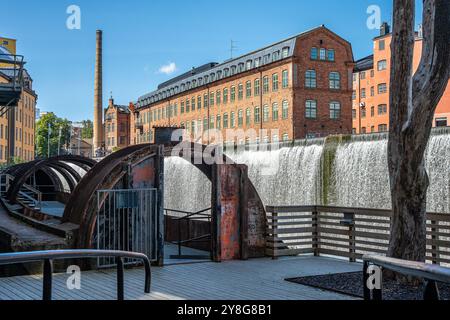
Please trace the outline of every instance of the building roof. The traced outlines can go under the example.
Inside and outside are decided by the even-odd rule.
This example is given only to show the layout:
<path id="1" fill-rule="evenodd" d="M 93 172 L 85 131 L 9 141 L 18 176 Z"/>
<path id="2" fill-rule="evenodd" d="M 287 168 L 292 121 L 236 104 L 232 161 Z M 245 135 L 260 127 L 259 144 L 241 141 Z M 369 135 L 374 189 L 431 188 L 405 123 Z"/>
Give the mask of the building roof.
<path id="1" fill-rule="evenodd" d="M 195 67 L 191 70 L 185 73 L 158 85 L 158 90 L 168 87 L 173 84 L 177 82 L 181 81 L 190 77 L 212 69 L 213 68 L 220 63 L 210 62 L 199 67 Z"/>
<path id="2" fill-rule="evenodd" d="M 374 65 L 374 56 L 373 54 L 356 61 L 354 72 L 359 72 L 368 70 L 373 69 Z"/>
<path id="3" fill-rule="evenodd" d="M 296 42 L 299 37 L 316 30 L 326 28 L 321 26 L 296 35 L 263 48 L 224 62 L 219 64 L 214 65 L 201 72 L 191 75 L 188 72 L 178 77 L 172 79 L 160 85 L 157 90 L 142 96 L 138 98 L 138 100 L 135 104 L 137 108 L 141 108 L 186 91 L 220 80 L 224 79 L 249 70 L 256 69 L 260 67 L 274 62 L 292 57 L 294 53 Z"/>
<path id="4" fill-rule="evenodd" d="M 1 46 L 0 47 L 0 54 L 2 59 L 6 60 L 13 61 L 12 57 L 10 56 L 12 55 L 5 47 Z"/>

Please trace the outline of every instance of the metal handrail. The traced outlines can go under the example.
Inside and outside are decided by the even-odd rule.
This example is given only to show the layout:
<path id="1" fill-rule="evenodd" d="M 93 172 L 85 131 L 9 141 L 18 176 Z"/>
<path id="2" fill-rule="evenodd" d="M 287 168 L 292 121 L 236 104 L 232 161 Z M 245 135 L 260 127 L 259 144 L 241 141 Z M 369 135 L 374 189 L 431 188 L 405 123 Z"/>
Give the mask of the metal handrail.
<path id="1" fill-rule="evenodd" d="M 123 259 L 126 258 L 143 260 L 145 271 L 145 293 L 150 293 L 151 281 L 151 277 L 150 260 L 145 254 L 133 252 L 106 250 L 51 250 L 49 251 L 19 252 L 17 253 L 6 253 L 0 254 L 0 265 L 5 265 L 43 261 L 43 300 L 52 300 L 52 284 L 53 260 L 74 259 L 110 257 L 115 257 L 117 264 L 117 300 L 124 300 L 124 264 Z"/>
<path id="2" fill-rule="evenodd" d="M 363 258 L 364 298 L 366 300 L 371 300 L 371 290 L 368 288 L 367 283 L 369 276 L 368 272 L 369 264 L 371 264 L 390 270 L 394 272 L 413 277 L 422 278 L 427 280 L 427 282 L 424 293 L 424 300 L 439 300 L 439 291 L 437 287 L 436 282 L 450 283 L 450 269 L 443 267 L 422 262 L 416 262 L 381 256 L 373 255 L 364 255 Z M 382 287 L 373 290 L 373 300 L 382 300 Z M 379 275 L 381 277 L 380 282 L 382 284 L 382 271 Z"/>
<path id="3" fill-rule="evenodd" d="M 210 217 L 210 214 L 205 214 L 203 213 L 211 210 L 211 208 L 207 208 L 194 213 L 185 211 L 168 209 L 163 209 L 167 212 L 170 212 L 187 214 L 186 216 L 182 217 L 175 218 L 174 220 L 181 220 L 189 218 L 197 215 L 199 216 Z"/>
<path id="4" fill-rule="evenodd" d="M 207 219 L 210 223 L 211 215 L 203 213 L 209 211 L 213 208 L 207 208 L 194 213 L 186 211 L 179 210 L 163 209 L 167 212 L 171 212 L 180 213 L 186 214 L 186 216 L 173 218 L 173 220 L 178 222 L 178 241 L 174 243 L 178 246 L 178 256 L 180 257 L 182 256 L 181 251 L 182 244 L 193 242 L 199 242 L 199 240 L 205 239 L 211 236 L 211 232 L 208 234 L 199 237 L 189 238 L 185 240 L 181 240 L 181 221 L 185 220 L 189 223 L 190 220 L 195 220 L 194 216 L 201 216 L 196 219 Z"/>

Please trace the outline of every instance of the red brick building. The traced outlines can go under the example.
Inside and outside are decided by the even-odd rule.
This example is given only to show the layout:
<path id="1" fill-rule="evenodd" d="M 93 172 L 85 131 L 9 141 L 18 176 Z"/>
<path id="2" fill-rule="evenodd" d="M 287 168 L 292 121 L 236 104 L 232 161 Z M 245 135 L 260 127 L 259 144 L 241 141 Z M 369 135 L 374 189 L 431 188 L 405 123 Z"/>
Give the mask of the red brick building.
<path id="1" fill-rule="evenodd" d="M 321 137 L 331 134 L 349 134 L 352 129 L 352 77 L 354 65 L 351 44 L 323 26 L 322 26 L 220 64 L 212 63 L 197 68 L 159 85 L 157 90 L 139 98 L 132 107 L 130 140 L 132 144 L 151 142 L 154 136 L 153 126 L 176 126 L 185 128 L 188 135 L 203 143 L 216 142 L 238 143 L 286 141 L 294 139 Z M 227 135 L 230 130 L 244 132 L 244 136 L 239 137 Z"/>
<path id="2" fill-rule="evenodd" d="M 130 131 L 130 111 L 128 107 L 129 106 L 115 105 L 113 98 L 110 98 L 108 107 L 105 110 L 104 136 L 105 146 L 105 150 L 109 153 L 122 148 L 126 147 L 130 145 L 130 139 L 129 135 Z"/>

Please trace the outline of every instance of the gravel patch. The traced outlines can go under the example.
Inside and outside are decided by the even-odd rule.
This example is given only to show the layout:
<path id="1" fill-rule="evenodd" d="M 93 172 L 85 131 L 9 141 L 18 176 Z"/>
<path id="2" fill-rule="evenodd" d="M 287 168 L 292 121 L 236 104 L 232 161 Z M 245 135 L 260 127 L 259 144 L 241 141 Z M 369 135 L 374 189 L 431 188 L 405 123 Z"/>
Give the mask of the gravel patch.
<path id="1" fill-rule="evenodd" d="M 363 298 L 363 283 L 362 272 L 353 272 L 351 273 L 344 273 L 305 277 L 285 279 L 286 281 L 308 286 L 318 288 L 324 290 L 331 291 L 355 297 Z M 383 282 L 383 300 L 423 300 L 424 284 L 418 287 L 400 284 L 395 281 L 384 279 Z M 438 283 L 441 300 L 450 300 L 450 285 L 448 284 Z"/>

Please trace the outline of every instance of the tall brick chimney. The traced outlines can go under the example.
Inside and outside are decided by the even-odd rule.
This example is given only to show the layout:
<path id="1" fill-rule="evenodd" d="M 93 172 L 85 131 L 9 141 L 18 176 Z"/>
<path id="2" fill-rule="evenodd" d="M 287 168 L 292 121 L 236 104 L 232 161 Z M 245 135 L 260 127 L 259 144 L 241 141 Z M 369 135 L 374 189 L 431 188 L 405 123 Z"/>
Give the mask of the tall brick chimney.
<path id="1" fill-rule="evenodd" d="M 96 57 L 95 66 L 94 99 L 94 123 L 93 133 L 94 155 L 96 151 L 102 148 L 104 136 L 103 135 L 103 110 L 102 87 L 102 31 L 97 29 L 96 36 Z"/>

